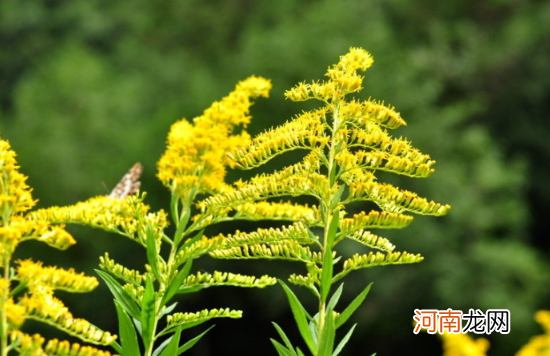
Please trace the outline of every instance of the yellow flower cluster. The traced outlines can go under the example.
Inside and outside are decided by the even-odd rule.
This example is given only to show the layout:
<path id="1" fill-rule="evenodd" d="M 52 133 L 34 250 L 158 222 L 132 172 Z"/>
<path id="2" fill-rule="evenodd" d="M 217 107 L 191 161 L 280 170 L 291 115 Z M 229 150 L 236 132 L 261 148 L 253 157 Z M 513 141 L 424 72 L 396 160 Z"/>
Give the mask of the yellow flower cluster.
<path id="1" fill-rule="evenodd" d="M 259 278 L 237 274 L 216 271 L 213 274 L 200 272 L 187 276 L 183 284 L 187 288 L 200 285 L 209 286 L 223 285 L 247 287 L 247 288 L 256 287 L 262 288 L 276 283 L 276 279 L 272 277 L 265 275 Z"/>
<path id="2" fill-rule="evenodd" d="M 80 345 L 76 343 L 70 343 L 66 341 L 62 341 L 55 339 L 49 340 L 44 347 L 43 345 L 45 340 L 40 334 L 28 335 L 18 331 L 14 331 L 10 333 L 10 339 L 12 343 L 18 345 L 17 348 L 21 355 L 43 356 L 54 355 L 88 356 L 112 356 L 110 352 L 99 350 L 92 347 Z"/>
<path id="3" fill-rule="evenodd" d="M 96 278 L 77 273 L 73 269 L 65 270 L 54 267 L 44 267 L 42 263 L 29 260 L 18 261 L 15 270 L 12 266 L 13 253 L 20 243 L 27 240 L 38 240 L 58 249 L 64 250 L 76 242 L 60 223 L 49 216 L 29 211 L 35 204 L 31 194 L 31 190 L 26 183 L 27 177 L 20 173 L 15 158 L 15 154 L 6 140 L 0 140 L 0 269 L 3 273 L 0 282 L 0 349 L 12 348 L 25 355 L 41 355 L 60 354 L 70 344 L 62 342 L 55 345 L 66 345 L 61 348 L 50 343 L 43 349 L 44 338 L 39 335 L 30 336 L 19 331 L 26 319 L 34 319 L 53 326 L 87 342 L 106 345 L 112 343 L 116 337 L 100 330 L 85 320 L 74 318 L 61 301 L 53 296 L 55 290 L 62 290 L 70 292 L 89 292 L 99 284 Z M 70 348 L 73 355 L 110 355 L 95 349 L 74 344 Z M 25 289 L 27 294 L 18 296 Z"/>
<path id="4" fill-rule="evenodd" d="M 13 215 L 21 214 L 30 209 L 35 205 L 35 201 L 32 199 L 31 190 L 26 183 L 27 177 L 22 174 L 18 171 L 19 167 L 15 159 L 16 154 L 11 148 L 8 141 L 0 140 L 0 170 L 2 176 L 0 180 L 0 216 L 3 226 L 7 225 L 9 218 Z"/>
<path id="5" fill-rule="evenodd" d="M 340 57 L 340 61 L 329 69 L 325 75 L 331 79 L 325 82 L 315 82 L 310 84 L 300 83 L 295 87 L 284 94 L 287 98 L 294 101 L 302 101 L 310 99 L 317 99 L 325 102 L 329 102 L 336 98 L 339 98 L 347 94 L 355 92 L 362 89 L 361 85 L 364 78 L 356 73 L 359 70 L 364 71 L 370 67 L 374 61 L 371 55 L 363 49 L 359 48 L 351 48 L 348 53 Z"/>
<path id="6" fill-rule="evenodd" d="M 191 323 L 196 323 L 202 321 L 208 320 L 214 318 L 219 318 L 224 317 L 229 318 L 233 318 L 237 319 L 242 317 L 242 311 L 227 309 L 229 308 L 223 309 L 205 309 L 201 311 L 194 313 L 175 313 L 167 317 L 167 321 L 168 325 L 167 328 L 171 328 Z"/>
<path id="7" fill-rule="evenodd" d="M 536 321 L 541 325 L 545 333 L 544 334 L 532 337 L 530 341 L 519 350 L 516 354 L 516 356 L 550 356 L 550 311 L 543 310 L 536 312 L 535 317 Z"/>
<path id="8" fill-rule="evenodd" d="M 329 68 L 326 74 L 327 80 L 300 84 L 285 92 L 286 98 L 295 101 L 317 99 L 326 104 L 318 109 L 302 113 L 281 125 L 258 135 L 243 147 L 234 150 L 227 155 L 239 168 L 250 169 L 261 166 L 277 156 L 295 150 L 304 150 L 308 152 L 301 161 L 268 174 L 259 174 L 246 181 L 240 181 L 195 204 L 201 211 L 196 220 L 216 221 L 216 215 L 234 218 L 284 220 L 303 223 L 303 227 L 295 224 L 290 227 L 227 235 L 222 249 L 210 253 L 217 258 L 283 258 L 307 262 L 308 270 L 314 270 L 313 264 L 326 264 L 323 255 L 334 249 L 338 243 L 347 238 L 380 252 L 355 255 L 344 262 L 339 278 L 355 269 L 390 264 L 414 263 L 423 260 L 420 255 L 394 251 L 395 247 L 387 240 L 368 232 L 374 228 L 404 228 L 414 219 L 406 213 L 441 216 L 447 213 L 450 207 L 419 196 L 413 192 L 397 188 L 389 184 L 377 182 L 377 172 L 384 171 L 417 178 L 429 176 L 433 171 L 434 160 L 414 147 L 407 139 L 393 137 L 387 131 L 407 124 L 394 107 L 371 99 L 361 101 L 347 98 L 348 94 L 360 91 L 364 77 L 358 74 L 373 65 L 372 55 L 361 48 L 351 48 L 337 63 Z M 271 200 L 283 197 L 306 196 L 316 202 L 313 206 L 290 206 L 286 203 L 276 203 Z M 349 217 L 348 205 L 363 201 L 373 202 L 379 209 L 357 213 Z M 293 277 L 295 282 L 309 286 L 318 276 L 312 274 L 304 277 Z M 307 248 L 311 243 L 322 251 L 320 260 L 314 261 L 315 254 Z M 315 236 L 312 227 L 321 227 L 325 229 L 323 236 Z"/>
<path id="9" fill-rule="evenodd" d="M 84 341 L 95 344 L 108 345 L 114 341 L 116 337 L 107 332 L 102 331 L 84 319 L 74 318 L 65 305 L 58 299 L 53 296 L 53 290 L 49 288 L 41 286 L 35 286 L 31 293 L 20 298 L 20 303 L 26 310 L 26 318 L 37 320 L 52 325 L 59 329 L 64 331 L 70 335 L 77 336 Z"/>
<path id="10" fill-rule="evenodd" d="M 249 135 L 244 131 L 239 134 L 234 134 L 235 126 L 248 124 L 250 120 L 249 109 L 252 104 L 250 99 L 261 96 L 267 97 L 272 84 L 267 80 L 259 77 L 250 77 L 237 85 L 234 91 L 220 101 L 215 103 L 200 116 L 195 118 L 192 123 L 182 120 L 173 124 L 169 133 L 167 149 L 158 163 L 158 177 L 164 185 L 182 197 L 187 197 L 190 192 L 216 192 L 224 190 L 226 186 L 224 180 L 226 173 L 225 167 L 233 165 L 233 161 L 229 160 L 226 156 L 229 151 L 235 150 L 242 146 L 250 140 Z"/>
<path id="11" fill-rule="evenodd" d="M 74 205 L 61 207 L 54 207 L 38 210 L 30 214 L 30 218 L 34 220 L 45 220 L 60 223 L 82 224 L 112 232 L 115 232 L 130 238 L 144 246 L 146 245 L 146 239 L 145 226 L 152 226 L 157 236 L 162 236 L 162 232 L 168 224 L 166 214 L 163 210 L 153 213 L 149 212 L 150 207 L 143 203 L 144 194 L 140 196 L 129 196 L 121 200 L 105 196 L 94 197 Z"/>
<path id="12" fill-rule="evenodd" d="M 8 142 L 0 139 L 0 255 L 0 267 L 6 267 L 15 249 L 20 242 L 33 239 L 39 240 L 59 249 L 65 249 L 76 242 L 61 226 L 52 226 L 50 221 L 44 220 L 30 221 L 26 213 L 36 204 L 32 197 L 30 188 L 26 183 L 27 177 L 18 171 L 19 167 L 15 159 L 15 153 L 11 148 Z"/>
<path id="13" fill-rule="evenodd" d="M 489 344 L 488 340 L 483 338 L 479 338 L 475 340 L 471 338 L 466 334 L 455 334 L 445 333 L 441 335 L 443 342 L 443 347 L 444 351 L 443 356 L 486 356 L 486 352 L 489 348 Z"/>

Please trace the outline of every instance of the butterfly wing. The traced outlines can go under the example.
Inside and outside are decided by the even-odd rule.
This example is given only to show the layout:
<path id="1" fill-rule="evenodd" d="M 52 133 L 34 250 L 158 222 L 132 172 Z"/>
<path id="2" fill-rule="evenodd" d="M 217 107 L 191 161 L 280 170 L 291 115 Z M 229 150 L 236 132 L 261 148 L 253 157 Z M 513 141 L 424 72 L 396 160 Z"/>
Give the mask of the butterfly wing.
<path id="1" fill-rule="evenodd" d="M 128 172 L 124 175 L 108 196 L 114 198 L 121 200 L 127 197 L 127 196 L 135 194 L 139 190 L 141 183 L 139 179 L 143 171 L 143 166 L 138 162 L 132 166 Z"/>

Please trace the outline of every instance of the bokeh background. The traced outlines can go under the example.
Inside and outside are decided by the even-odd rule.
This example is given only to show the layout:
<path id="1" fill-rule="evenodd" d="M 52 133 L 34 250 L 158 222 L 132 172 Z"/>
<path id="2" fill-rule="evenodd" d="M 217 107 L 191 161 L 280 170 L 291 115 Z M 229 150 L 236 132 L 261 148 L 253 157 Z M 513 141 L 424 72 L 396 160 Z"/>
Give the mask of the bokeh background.
<path id="1" fill-rule="evenodd" d="M 412 334 L 413 309 L 510 309 L 512 318 L 510 335 L 490 335 L 490 355 L 512 355 L 533 335 L 541 332 L 532 317 L 535 310 L 550 309 L 549 229 L 550 181 L 550 3 L 546 1 L 506 0 L 471 1 L 391 0 L 168 1 L 52 0 L 1 0 L 0 5 L 0 131 L 11 142 L 40 206 L 68 205 L 98 194 L 106 194 L 133 163 L 140 161 L 146 166 L 141 188 L 148 192 L 148 202 L 156 209 L 168 207 L 168 192 L 157 182 L 155 164 L 163 151 L 170 124 L 183 117 L 191 119 L 232 90 L 237 82 L 253 74 L 272 79 L 273 88 L 270 99 L 260 99 L 252 109 L 254 119 L 248 130 L 253 133 L 278 125 L 308 106 L 283 100 L 283 92 L 299 81 L 318 79 L 351 46 L 362 47 L 373 53 L 375 64 L 367 73 L 362 98 L 373 97 L 395 105 L 409 125 L 393 134 L 406 137 L 437 161 L 435 174 L 424 180 L 394 179 L 396 184 L 453 207 L 446 218 L 418 217 L 408 229 L 382 232 L 402 250 L 422 253 L 426 258 L 422 264 L 379 268 L 354 274 L 346 281 L 344 301 L 348 301 L 371 280 L 375 287 L 352 321 L 360 323 L 344 355 L 441 355 L 441 342 L 436 336 Z M 275 287 L 263 290 L 213 289 L 180 299 L 180 308 L 189 311 L 218 307 L 241 308 L 246 314 L 240 321 L 223 320 L 188 354 L 193 355 L 243 355 L 276 354 L 268 339 L 277 337 L 270 321 L 276 321 L 299 341 L 283 292 Z M 20 258 L 32 256 L 46 262 L 93 273 L 100 255 L 107 251 L 120 262 L 137 268 L 146 261 L 142 249 L 123 238 L 80 227 L 69 227 L 80 243 L 63 253 L 32 242 L 20 248 Z M 104 329 L 118 331 L 110 294 L 103 285 L 95 292 L 75 298 L 60 294 L 77 316 L 86 317 Z M 283 263 L 216 261 L 206 258 L 196 266 L 207 271 L 218 269 L 259 275 L 268 273 L 284 279 L 296 266 Z M 233 225 L 218 227 L 230 231 L 242 226 Z M 188 330 L 187 338 L 203 330 Z M 231 172 L 230 180 L 242 173 Z M 314 301 L 302 293 L 306 303 Z"/>

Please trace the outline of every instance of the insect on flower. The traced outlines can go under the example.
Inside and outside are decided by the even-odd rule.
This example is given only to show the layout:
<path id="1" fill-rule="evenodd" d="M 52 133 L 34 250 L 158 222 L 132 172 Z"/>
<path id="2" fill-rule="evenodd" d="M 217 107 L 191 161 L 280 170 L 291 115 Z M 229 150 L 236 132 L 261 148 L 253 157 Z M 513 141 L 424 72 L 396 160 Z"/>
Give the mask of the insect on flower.
<path id="1" fill-rule="evenodd" d="M 108 196 L 114 198 L 121 200 L 127 197 L 127 196 L 135 194 L 139 190 L 141 183 L 139 179 L 143 171 L 143 167 L 141 163 L 138 162 L 132 166 L 128 172 L 124 175 Z"/>

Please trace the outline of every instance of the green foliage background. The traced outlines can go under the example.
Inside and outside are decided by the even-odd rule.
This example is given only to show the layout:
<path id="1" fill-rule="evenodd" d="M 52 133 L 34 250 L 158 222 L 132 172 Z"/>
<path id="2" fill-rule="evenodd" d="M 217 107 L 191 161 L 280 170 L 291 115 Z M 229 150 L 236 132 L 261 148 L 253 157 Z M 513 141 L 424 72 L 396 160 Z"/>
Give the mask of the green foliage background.
<path id="1" fill-rule="evenodd" d="M 511 309 L 512 325 L 510 335 L 491 335 L 491 355 L 511 355 L 539 330 L 531 316 L 536 309 L 549 308 L 549 213 L 550 105 L 550 2 L 515 0 L 468 1 L 388 0 L 168 1 L 46 0 L 4 0 L 0 2 L 0 131 L 18 153 L 18 160 L 42 206 L 70 204 L 93 195 L 106 194 L 133 162 L 140 161 L 147 167 L 141 184 L 154 208 L 168 207 L 168 192 L 155 180 L 155 164 L 163 150 L 169 125 L 181 117 L 192 118 L 233 89 L 236 82 L 254 74 L 273 79 L 274 88 L 269 100 L 260 100 L 253 108 L 252 133 L 277 125 L 308 106 L 283 100 L 283 92 L 299 81 L 317 79 L 352 45 L 372 52 L 376 63 L 367 73 L 363 95 L 391 102 L 410 125 L 394 134 L 410 138 L 415 145 L 438 161 L 435 174 L 425 181 L 387 179 L 454 208 L 443 218 L 416 218 L 409 229 L 385 232 L 401 250 L 422 253 L 427 259 L 419 265 L 384 268 L 353 276 L 346 284 L 348 301 L 370 281 L 376 282 L 365 304 L 354 319 L 360 324 L 345 353 L 390 355 L 411 354 L 440 355 L 439 341 L 435 336 L 413 334 L 411 325 L 414 308 L 447 309 Z M 185 298 L 180 303 L 188 310 L 227 306 L 245 310 L 243 320 L 222 322 L 189 354 L 196 355 L 241 355 L 274 354 L 268 339 L 275 336 L 270 320 L 291 328 L 291 316 L 280 288 L 255 291 L 220 289 Z M 126 240 L 81 228 L 71 228 L 80 243 L 67 252 L 44 251 L 42 246 L 28 245 L 23 255 L 38 255 L 47 262 L 91 272 L 104 250 L 128 265 L 141 266 L 142 251 Z M 71 302 L 73 312 L 115 332 L 117 317 L 105 287 Z M 200 268 L 273 274 L 284 279 L 293 267 L 285 264 L 201 261 Z M 272 164 L 269 170 L 294 159 L 288 156 Z M 252 228 L 232 225 L 220 228 Z"/>

